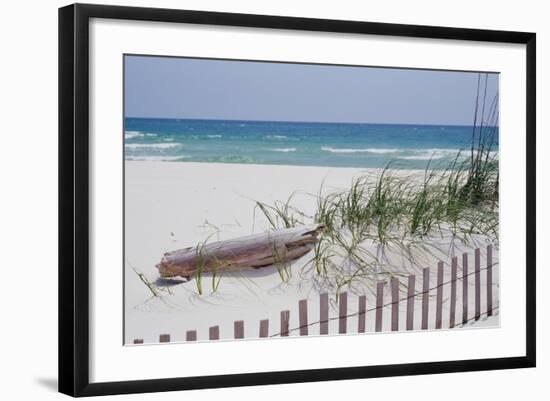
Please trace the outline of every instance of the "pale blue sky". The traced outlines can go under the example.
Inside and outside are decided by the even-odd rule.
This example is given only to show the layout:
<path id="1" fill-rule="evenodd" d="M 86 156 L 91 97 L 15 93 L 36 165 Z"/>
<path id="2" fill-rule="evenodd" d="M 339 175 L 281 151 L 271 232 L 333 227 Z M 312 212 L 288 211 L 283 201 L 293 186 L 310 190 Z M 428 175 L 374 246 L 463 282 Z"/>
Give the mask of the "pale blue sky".
<path id="1" fill-rule="evenodd" d="M 471 125 L 473 120 L 478 73 L 397 69 L 235 61 L 137 56 L 125 56 L 125 113 L 127 117 L 219 119 L 285 121 L 348 122 L 381 123 Z M 490 74 L 487 89 L 487 108 L 498 89 L 498 74 Z"/>

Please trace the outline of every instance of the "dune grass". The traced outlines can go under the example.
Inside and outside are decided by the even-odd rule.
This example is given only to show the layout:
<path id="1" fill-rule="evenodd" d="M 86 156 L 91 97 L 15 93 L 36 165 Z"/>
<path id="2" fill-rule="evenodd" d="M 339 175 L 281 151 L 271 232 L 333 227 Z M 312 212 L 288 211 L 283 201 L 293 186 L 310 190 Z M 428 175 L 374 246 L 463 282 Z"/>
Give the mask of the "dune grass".
<path id="1" fill-rule="evenodd" d="M 390 168 L 383 169 L 377 176 L 363 176 L 355 179 L 348 190 L 318 196 L 314 222 L 325 225 L 325 231 L 317 243 L 310 263 L 326 285 L 329 277 L 333 280 L 329 285 L 338 291 L 358 285 L 372 289 L 377 280 L 390 278 L 393 273 L 385 268 L 385 252 L 397 250 L 402 253 L 435 252 L 446 253 L 445 249 L 432 249 L 438 247 L 433 239 L 446 237 L 466 243 L 474 236 L 481 236 L 494 243 L 498 243 L 498 198 L 493 194 L 498 193 L 498 171 L 494 169 L 495 163 L 488 162 L 495 156 L 487 156 L 488 150 L 478 150 L 486 156 L 475 160 L 486 160 L 471 168 L 468 160 L 459 162 L 460 154 L 445 170 L 427 168 L 422 179 L 392 173 Z M 376 244 L 376 253 L 372 250 Z"/>

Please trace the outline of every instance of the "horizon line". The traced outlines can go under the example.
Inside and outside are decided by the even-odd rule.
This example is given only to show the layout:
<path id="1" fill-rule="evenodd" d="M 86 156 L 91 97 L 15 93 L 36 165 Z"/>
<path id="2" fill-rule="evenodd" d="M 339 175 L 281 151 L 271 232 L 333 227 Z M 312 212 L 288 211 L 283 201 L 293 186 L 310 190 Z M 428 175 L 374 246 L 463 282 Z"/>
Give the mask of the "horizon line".
<path id="1" fill-rule="evenodd" d="M 141 119 L 173 120 L 184 120 L 207 121 L 220 121 L 243 122 L 258 122 L 281 123 L 327 124 L 360 124 L 383 125 L 398 125 L 411 126 L 415 125 L 430 126 L 440 126 L 463 127 L 474 127 L 473 122 L 468 124 L 446 123 L 403 123 L 381 122 L 368 122 L 322 121 L 280 120 L 248 119 L 234 119 L 212 118 L 199 118 L 177 117 L 153 117 L 131 116 L 124 116 L 124 118 Z M 486 127 L 499 127 L 499 125 L 483 125 Z"/>

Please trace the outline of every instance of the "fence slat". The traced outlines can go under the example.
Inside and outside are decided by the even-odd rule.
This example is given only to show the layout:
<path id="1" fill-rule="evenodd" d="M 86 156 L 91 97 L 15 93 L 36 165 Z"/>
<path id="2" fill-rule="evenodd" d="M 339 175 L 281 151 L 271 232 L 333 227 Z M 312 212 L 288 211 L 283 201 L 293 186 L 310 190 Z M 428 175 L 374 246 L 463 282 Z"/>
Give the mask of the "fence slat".
<path id="1" fill-rule="evenodd" d="M 358 317 L 358 333 L 365 333 L 366 327 L 366 296 L 363 295 L 358 297 L 358 308 L 359 312 Z"/>
<path id="2" fill-rule="evenodd" d="M 288 336 L 289 334 L 289 320 L 290 312 L 289 310 L 285 310 L 280 312 L 280 327 L 281 325 L 280 331 L 280 335 L 283 336 Z"/>
<path id="3" fill-rule="evenodd" d="M 264 338 L 268 337 L 269 324 L 269 320 L 267 319 L 262 319 L 264 320 L 260 320 L 259 331 L 259 336 L 260 338 Z"/>
<path id="4" fill-rule="evenodd" d="M 219 326 L 213 326 L 209 328 L 209 339 L 212 340 L 219 340 Z"/>
<path id="5" fill-rule="evenodd" d="M 305 299 L 299 301 L 299 315 L 300 335 L 303 336 L 307 336 L 308 334 L 308 321 L 307 300 Z"/>
<path id="6" fill-rule="evenodd" d="M 409 330 L 413 330 L 414 322 L 414 314 L 415 292 L 415 287 L 416 275 L 409 275 L 408 277 L 407 306 L 406 329 Z"/>
<path id="7" fill-rule="evenodd" d="M 170 342 L 170 334 L 161 334 L 159 337 L 159 342 L 162 343 Z"/>
<path id="8" fill-rule="evenodd" d="M 475 320 L 479 320 L 481 313 L 481 294 L 480 289 L 481 291 L 480 278 L 480 249 L 476 247 L 475 252 Z"/>
<path id="9" fill-rule="evenodd" d="M 144 342 L 144 340 L 142 339 L 134 339 L 133 342 L 133 344 L 143 344 Z"/>
<path id="10" fill-rule="evenodd" d="M 234 338 L 237 339 L 244 339 L 244 321 L 240 320 L 238 321 L 234 321 Z"/>
<path id="11" fill-rule="evenodd" d="M 186 341 L 196 341 L 197 339 L 197 331 L 195 330 L 190 330 L 186 332 Z"/>
<path id="12" fill-rule="evenodd" d="M 443 273 L 444 265 L 442 261 L 438 262 L 437 279 L 436 302 L 436 312 L 435 329 L 442 329 L 442 315 L 443 293 Z"/>
<path id="13" fill-rule="evenodd" d="M 320 294 L 320 333 L 321 335 L 326 334 L 328 334 L 328 318 L 329 314 L 328 297 L 328 293 L 324 293 Z"/>
<path id="14" fill-rule="evenodd" d="M 463 252 L 462 259 L 463 278 L 462 287 L 462 324 L 466 324 L 468 320 L 468 254 Z"/>
<path id="15" fill-rule="evenodd" d="M 492 263 L 493 265 L 492 250 L 493 250 L 492 245 L 487 245 L 486 263 L 487 265 L 487 285 L 486 289 L 487 297 L 487 316 L 493 316 L 493 296 L 492 292 L 493 268 Z"/>
<path id="16" fill-rule="evenodd" d="M 339 334 L 345 334 L 347 331 L 347 294 L 346 292 L 339 294 Z"/>
<path id="17" fill-rule="evenodd" d="M 430 271 L 429 267 L 423 269 L 423 287 L 422 294 L 422 316 L 421 329 L 424 330 L 428 329 L 428 323 L 429 301 L 429 277 Z"/>
<path id="18" fill-rule="evenodd" d="M 376 302 L 376 308 L 375 327 L 375 331 L 377 332 L 381 332 L 382 330 L 382 324 L 383 302 L 383 291 L 385 283 L 384 281 L 380 281 L 377 283 Z"/>
<path id="19" fill-rule="evenodd" d="M 392 278 L 390 282 L 391 290 L 392 305 L 391 318 L 391 331 L 398 331 L 399 327 L 398 320 L 399 322 L 399 280 L 396 278 Z"/>
<path id="20" fill-rule="evenodd" d="M 449 328 L 454 328 L 455 324 L 456 314 L 456 301 L 457 279 L 457 257 L 453 257 L 451 263 L 451 286 L 450 307 Z"/>

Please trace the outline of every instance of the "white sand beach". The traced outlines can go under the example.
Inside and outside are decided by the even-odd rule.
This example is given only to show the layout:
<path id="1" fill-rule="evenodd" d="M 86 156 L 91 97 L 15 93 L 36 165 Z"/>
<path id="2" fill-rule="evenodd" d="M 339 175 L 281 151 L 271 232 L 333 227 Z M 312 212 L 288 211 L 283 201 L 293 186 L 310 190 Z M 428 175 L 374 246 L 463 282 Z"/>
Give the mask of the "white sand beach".
<path id="1" fill-rule="evenodd" d="M 244 270 L 240 273 L 228 273 L 222 276 L 217 291 L 212 292 L 212 274 L 204 273 L 202 280 L 203 295 L 198 295 L 196 280 L 160 280 L 156 267 L 165 252 L 194 246 L 199 242 L 231 239 L 268 230 L 268 222 L 255 207 L 256 200 L 269 204 L 277 201 L 285 201 L 293 195 L 293 204 L 311 218 L 315 212 L 318 193 L 322 185 L 324 191 L 348 189 L 353 178 L 367 173 L 375 174 L 380 171 L 349 168 L 253 165 L 148 161 L 125 161 L 125 341 L 130 344 L 135 339 L 143 339 L 145 343 L 157 343 L 160 334 L 170 334 L 172 341 L 184 341 L 186 330 L 197 330 L 198 341 L 208 340 L 208 327 L 219 325 L 221 340 L 233 338 L 233 321 L 244 320 L 245 338 L 258 337 L 258 320 L 270 319 L 269 335 L 279 333 L 280 310 L 290 310 L 290 329 L 298 327 L 298 300 L 308 299 L 309 321 L 318 321 L 320 289 L 302 268 L 312 256 L 307 255 L 291 264 L 292 278 L 283 283 L 275 267 Z M 406 283 L 406 274 L 421 274 L 423 267 L 431 267 L 434 287 L 437 261 L 445 262 L 445 283 L 450 279 L 450 258 L 463 252 L 471 252 L 469 269 L 473 270 L 473 248 L 480 247 L 482 266 L 485 260 L 486 238 L 474 238 L 470 246 L 456 245 L 452 247 L 449 238 L 439 238 L 440 248 L 447 250 L 438 254 L 434 253 L 412 261 L 398 251 L 388 250 L 384 256 L 391 270 L 402 274 L 401 283 Z M 498 308 L 492 318 L 484 317 L 466 327 L 498 326 Z M 450 285 L 444 285 L 443 328 L 448 327 Z M 471 317 L 474 310 L 474 277 L 470 276 L 469 307 Z M 481 274 L 481 311 L 486 310 L 485 274 Z M 357 297 L 350 292 L 348 301 L 349 313 L 357 312 Z M 461 318 L 462 290 L 460 283 L 457 293 L 457 321 Z M 349 333 L 357 332 L 357 316 L 348 317 Z M 368 311 L 366 332 L 374 331 L 374 315 Z M 399 170 L 394 174 L 415 175 L 421 179 L 423 171 Z M 140 278 L 138 273 L 156 286 L 157 297 Z M 367 293 L 367 311 L 376 304 L 374 294 Z M 337 333 L 338 320 L 331 320 L 329 333 Z M 399 310 L 400 327 L 405 325 L 405 308 Z M 434 327 L 435 308 L 430 307 L 430 329 Z M 309 327 L 309 335 L 319 334 L 319 324 Z M 384 318 L 383 331 L 390 331 L 390 318 Z M 338 308 L 334 304 L 330 311 L 331 318 L 338 316 Z M 415 313 L 415 329 L 420 327 L 420 313 Z M 498 285 L 493 290 L 494 305 L 498 302 Z M 494 282 L 498 283 L 498 265 L 493 274 Z M 421 299 L 415 299 L 415 307 L 419 312 Z M 493 260 L 498 262 L 498 249 L 494 250 Z M 290 336 L 299 336 L 299 331 L 290 331 Z M 435 298 L 435 292 L 429 296 Z"/>

